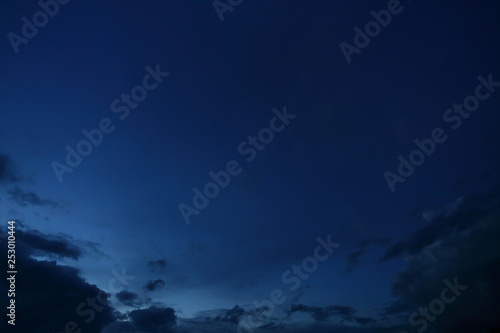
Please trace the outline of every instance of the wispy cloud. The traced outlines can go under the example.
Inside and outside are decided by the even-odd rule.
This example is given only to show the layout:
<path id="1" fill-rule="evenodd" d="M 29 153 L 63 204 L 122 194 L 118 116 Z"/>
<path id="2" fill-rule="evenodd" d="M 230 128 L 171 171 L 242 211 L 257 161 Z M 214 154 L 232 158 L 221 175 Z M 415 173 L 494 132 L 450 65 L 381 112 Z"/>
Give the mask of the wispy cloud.
<path id="1" fill-rule="evenodd" d="M 49 199 L 43 198 L 35 192 L 22 190 L 20 187 L 16 187 L 8 191 L 9 199 L 14 201 L 21 206 L 26 207 L 29 205 L 44 207 L 55 208 L 69 208 L 69 203 L 62 201 L 56 201 Z"/>

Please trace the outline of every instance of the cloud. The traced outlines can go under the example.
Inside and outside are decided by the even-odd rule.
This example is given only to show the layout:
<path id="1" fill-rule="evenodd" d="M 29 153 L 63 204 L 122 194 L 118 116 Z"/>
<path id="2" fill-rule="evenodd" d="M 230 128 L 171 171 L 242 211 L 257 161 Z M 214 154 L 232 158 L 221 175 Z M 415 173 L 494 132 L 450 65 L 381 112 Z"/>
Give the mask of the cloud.
<path id="1" fill-rule="evenodd" d="M 453 214 L 459 207 L 463 200 L 463 197 L 459 197 L 458 199 L 448 204 L 443 208 L 438 210 L 432 210 L 434 209 L 423 211 L 422 216 L 426 221 L 431 222 L 437 217 L 442 216 L 447 217 Z"/>
<path id="2" fill-rule="evenodd" d="M 130 306 L 138 306 L 140 303 L 136 300 L 138 300 L 138 295 L 132 292 L 126 290 L 122 290 L 115 295 L 116 297 L 122 304 Z"/>
<path id="3" fill-rule="evenodd" d="M 414 306 L 413 306 L 406 301 L 402 300 L 403 299 L 398 299 L 382 309 L 384 310 L 380 313 L 381 317 L 386 318 L 389 316 L 398 315 L 409 315 L 413 310 L 414 312 Z"/>
<path id="4" fill-rule="evenodd" d="M 77 260 L 82 256 L 82 249 L 72 244 L 72 239 L 68 236 L 62 234 L 57 236 L 51 235 L 43 234 L 36 230 L 23 231 L 18 229 L 16 232 L 16 238 L 17 246 L 23 248 L 27 255 L 46 255 L 52 258 L 69 258 Z"/>
<path id="5" fill-rule="evenodd" d="M 414 259 L 395 278 L 392 287 L 394 295 L 400 298 L 401 302 L 385 309 L 385 314 L 396 313 L 397 308 L 407 310 L 404 302 L 412 305 L 414 311 L 418 312 L 418 307 L 428 307 L 431 300 L 439 298 L 444 287 L 443 280 L 453 281 L 457 277 L 458 283 L 468 287 L 434 322 L 428 324 L 427 332 L 481 332 L 494 327 L 499 327 L 500 299 L 500 246 L 500 209 L 498 192 L 494 191 L 489 194 L 465 199 L 457 212 L 447 217 L 441 217 L 428 226 L 425 233 L 417 231 L 401 244 L 398 251 L 387 252 L 393 254 L 410 250 L 416 252 Z"/>
<path id="6" fill-rule="evenodd" d="M 21 206 L 25 207 L 29 205 L 45 207 L 54 208 L 66 208 L 70 205 L 65 202 L 60 202 L 48 199 L 41 198 L 39 195 L 34 192 L 28 192 L 24 191 L 18 187 L 16 187 L 13 189 L 8 191 L 9 199 L 14 201 Z"/>
<path id="7" fill-rule="evenodd" d="M 149 261 L 147 264 L 151 271 L 160 271 L 165 269 L 167 265 L 165 259 L 161 259 L 163 260 Z"/>
<path id="8" fill-rule="evenodd" d="M 346 258 L 348 265 L 346 269 L 347 274 L 351 273 L 361 262 L 360 257 L 365 254 L 368 247 L 372 244 L 377 244 L 382 247 L 387 245 L 390 241 L 390 238 L 384 238 L 376 239 L 372 237 L 369 237 L 358 244 L 357 250 L 349 254 Z"/>
<path id="9" fill-rule="evenodd" d="M 29 229 L 27 225 L 23 224 L 21 220 L 16 220 L 16 226 L 26 229 L 16 229 L 17 236 L 16 241 L 18 247 L 23 247 L 23 249 L 28 255 L 43 256 L 53 259 L 58 259 L 67 258 L 77 260 L 82 256 L 101 257 L 106 256 L 100 249 L 100 244 L 84 240 L 76 239 L 66 234 L 62 233 L 56 235 L 48 234 L 44 234 L 36 230 Z M 6 236 L 0 232 L 0 239 Z"/>
<path id="10" fill-rule="evenodd" d="M 324 333 L 328 332 L 349 333 L 400 333 L 402 326 L 388 325 L 378 325 L 375 319 L 367 317 L 360 317 L 355 315 L 356 311 L 353 307 L 334 305 L 321 308 L 302 304 L 297 304 L 291 306 L 283 318 L 264 315 L 269 309 L 265 307 L 249 310 L 236 305 L 230 309 L 215 309 L 198 312 L 195 318 L 186 319 L 180 318 L 175 331 L 181 333 L 208 332 L 206 333 L 233 332 L 264 333 L 304 333 L 309 332 Z M 294 321 L 290 316 L 297 312 L 310 313 L 314 320 L 310 322 Z M 338 317 L 339 322 L 331 321 L 331 317 Z M 114 333 L 119 331 L 109 332 L 105 331 L 102 333 Z M 250 321 L 255 323 L 248 327 Z"/>
<path id="11" fill-rule="evenodd" d="M 137 327 L 130 322 L 126 321 L 116 321 L 106 326 L 102 329 L 101 333 L 123 333 L 128 332 L 132 333 L 133 332 L 137 332 Z"/>
<path id="12" fill-rule="evenodd" d="M 376 323 L 376 322 L 373 318 L 365 317 L 355 317 L 354 320 L 355 322 L 360 324 L 364 326 L 371 325 L 377 324 Z"/>
<path id="13" fill-rule="evenodd" d="M 236 305 L 231 309 L 226 311 L 225 314 L 216 317 L 215 321 L 219 321 L 228 322 L 236 324 L 238 323 L 245 313 L 245 312 L 242 308 L 237 305 Z"/>
<path id="14" fill-rule="evenodd" d="M 340 316 L 344 319 L 351 321 L 354 319 L 354 313 L 356 312 L 353 308 L 346 306 L 333 305 L 326 307 L 319 307 L 309 306 L 302 304 L 291 305 L 289 312 L 287 310 L 287 316 L 289 316 L 295 312 L 302 312 L 311 314 L 315 321 L 320 322 L 325 321 L 333 316 Z"/>
<path id="15" fill-rule="evenodd" d="M 353 269 L 359 265 L 361 256 L 366 253 L 366 250 L 358 250 L 348 255 L 346 259 L 347 260 L 349 265 L 348 266 L 346 270 L 347 273 L 350 273 Z"/>
<path id="16" fill-rule="evenodd" d="M 406 254 L 414 255 L 422 251 L 425 247 L 437 242 L 444 237 L 453 232 L 467 230 L 492 207 L 500 203 L 500 196 L 498 190 L 494 190 L 487 194 L 475 196 L 470 196 L 460 201 L 460 207 L 453 205 L 454 209 L 452 213 L 446 210 L 446 214 L 435 217 L 431 223 L 418 230 L 405 240 L 395 243 L 389 246 L 381 260 L 384 261 Z"/>
<path id="17" fill-rule="evenodd" d="M 400 333 L 402 326 L 377 326 L 375 320 L 371 318 L 358 317 L 354 317 L 349 326 L 342 323 L 334 323 L 326 321 L 302 322 L 292 322 L 277 318 L 268 318 L 265 320 L 259 320 L 258 315 L 251 311 L 244 312 L 252 317 L 252 312 L 255 316 L 253 320 L 257 320 L 260 324 L 256 327 L 250 327 L 242 326 L 238 327 L 234 320 L 221 321 L 223 320 L 214 321 L 214 318 L 201 316 L 193 319 L 180 319 L 175 331 L 179 333 L 199 333 L 203 332 L 208 333 L 232 332 L 265 333 L 307 333 L 311 332 L 320 333 L 329 333 L 333 332 L 340 333 Z M 109 332 L 104 330 L 103 333 L 118 333 L 118 331 Z"/>
<path id="18" fill-rule="evenodd" d="M 59 332 L 64 331 L 67 323 L 73 321 L 82 331 L 99 332 L 106 325 L 114 321 L 113 308 L 108 305 L 109 300 L 107 295 L 97 287 L 88 283 L 79 276 L 79 269 L 59 265 L 56 261 L 36 260 L 29 256 L 37 249 L 63 257 L 79 258 L 80 252 L 71 248 L 63 241 L 55 240 L 40 233 L 25 232 L 17 228 L 16 229 L 16 261 L 19 272 L 16 277 L 16 291 L 15 295 L 16 307 L 16 329 L 21 332 Z M 97 303 L 99 311 L 93 308 L 86 302 L 90 299 L 94 299 L 99 295 L 104 304 Z M 5 278 L 0 281 L 0 290 L 6 294 L 9 287 Z M 3 254 L 7 252 L 6 241 L 1 244 Z M 80 307 L 81 315 L 76 312 Z"/>
<path id="19" fill-rule="evenodd" d="M 267 325 L 274 320 L 263 315 L 263 312 L 270 309 L 267 307 L 261 307 L 257 309 L 246 310 L 236 304 L 232 309 L 216 309 L 197 312 L 195 319 L 184 320 L 184 323 L 189 323 L 189 326 L 194 325 L 199 326 L 199 329 L 204 331 L 209 330 L 219 331 L 226 330 L 235 330 L 240 321 L 248 317 L 259 318 L 260 327 L 263 325 Z M 210 325 L 206 326 L 208 322 Z"/>
<path id="20" fill-rule="evenodd" d="M 165 281 L 161 279 L 156 279 L 158 280 L 151 280 L 143 287 L 148 291 L 153 291 L 161 289 L 165 287 Z"/>
<path id="21" fill-rule="evenodd" d="M 14 165 L 10 157 L 4 154 L 0 153 L 0 183 L 17 183 L 23 181 L 23 179 L 15 169 Z"/>
<path id="22" fill-rule="evenodd" d="M 172 332 L 172 328 L 176 323 L 177 318 L 175 312 L 172 308 L 158 308 L 154 306 L 145 309 L 141 309 L 130 312 L 129 316 L 132 320 L 134 325 L 141 329 L 151 333 L 162 332 L 166 333 L 168 332 Z"/>
<path id="23" fill-rule="evenodd" d="M 248 310 L 246 310 L 236 304 L 232 309 L 217 309 L 202 311 L 198 312 L 195 318 L 187 319 L 180 319 L 179 326 L 177 332 L 226 332 L 232 331 L 236 332 L 238 328 L 238 324 L 247 317 L 258 318 L 260 323 L 259 332 L 264 328 L 278 327 L 274 321 L 276 319 L 267 318 L 261 314 L 264 311 L 269 309 L 267 308 L 263 308 Z"/>

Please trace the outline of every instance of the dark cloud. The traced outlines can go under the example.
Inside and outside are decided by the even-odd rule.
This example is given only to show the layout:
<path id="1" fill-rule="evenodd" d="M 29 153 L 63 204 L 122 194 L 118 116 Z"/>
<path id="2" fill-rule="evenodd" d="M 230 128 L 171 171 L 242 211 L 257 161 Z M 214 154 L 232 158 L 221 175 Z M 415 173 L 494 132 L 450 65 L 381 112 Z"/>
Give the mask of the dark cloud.
<path id="1" fill-rule="evenodd" d="M 122 290 L 116 294 L 116 297 L 122 304 L 130 306 L 138 306 L 139 304 L 138 299 L 138 295 L 132 292 L 126 290 Z"/>
<path id="2" fill-rule="evenodd" d="M 446 287 L 443 281 L 447 280 L 453 283 L 456 277 L 459 284 L 468 286 L 452 304 L 447 305 L 445 312 L 429 325 L 427 332 L 481 332 L 491 328 L 500 326 L 500 304 L 498 300 L 500 296 L 500 253 L 500 211 L 498 203 L 498 197 L 488 195 L 479 200 L 469 200 L 467 209 L 461 209 L 456 214 L 439 220 L 440 225 L 444 225 L 435 236 L 430 237 L 436 241 L 422 249 L 401 273 L 396 276 L 392 287 L 394 294 L 413 306 L 415 312 L 420 307 L 428 307 L 430 301 L 440 297 L 442 289 Z M 387 314 L 394 313 L 404 305 L 401 303 L 385 310 Z M 419 244 L 428 244 L 423 242 Z"/>
<path id="3" fill-rule="evenodd" d="M 113 310 L 109 305 L 108 295 L 95 286 L 88 283 L 79 276 L 79 271 L 71 267 L 58 265 L 56 261 L 41 261 L 28 257 L 35 247 L 41 248 L 64 257 L 78 257 L 78 252 L 70 249 L 66 244 L 48 239 L 43 241 L 44 235 L 39 233 L 35 235 L 24 232 L 16 228 L 16 240 L 20 246 L 16 246 L 16 262 L 19 272 L 16 277 L 16 330 L 20 332 L 64 332 L 67 323 L 73 321 L 82 331 L 99 332 L 106 325 L 114 321 Z M 0 281 L 0 289 L 3 294 L 7 294 L 8 286 L 5 278 Z M 95 310 L 89 305 L 88 300 L 96 301 L 98 296 L 102 303 L 97 302 Z M 3 253 L 7 253 L 6 242 L 1 245 Z M 27 243 L 21 244 L 27 239 Z"/>
<path id="4" fill-rule="evenodd" d="M 17 183 L 22 181 L 23 179 L 15 169 L 14 165 L 12 161 L 9 156 L 0 153 L 0 183 Z"/>
<path id="5" fill-rule="evenodd" d="M 149 291 L 153 291 L 161 289 L 165 287 L 165 281 L 161 279 L 158 279 L 154 280 L 150 280 L 143 288 Z"/>
<path id="6" fill-rule="evenodd" d="M 365 317 L 355 317 L 354 320 L 355 322 L 360 324 L 364 326 L 371 325 L 377 324 L 376 323 L 376 322 L 373 318 Z"/>
<path id="7" fill-rule="evenodd" d="M 368 237 L 359 243 L 357 250 L 351 253 L 345 258 L 348 263 L 348 267 L 346 269 L 347 274 L 352 272 L 354 268 L 356 268 L 361 262 L 361 258 L 366 252 L 368 247 L 372 244 L 376 244 L 381 247 L 386 246 L 390 242 L 390 238 L 383 238 L 377 239 L 373 237 Z"/>
<path id="8" fill-rule="evenodd" d="M 259 322 L 259 328 L 272 322 L 274 319 L 269 318 L 262 313 L 270 309 L 266 306 L 250 310 L 246 310 L 236 304 L 232 309 L 217 309 L 198 312 L 195 319 L 188 321 L 192 324 L 198 323 L 212 323 L 212 328 L 217 328 L 220 330 L 235 330 L 240 321 L 245 320 L 251 317 Z M 203 325 L 205 330 L 210 328 Z"/>
<path id="9" fill-rule="evenodd" d="M 101 333 L 120 333 L 131 332 L 135 332 L 137 331 L 137 327 L 130 322 L 124 320 L 128 317 L 125 316 L 122 321 L 118 321 L 114 322 L 109 325 L 105 326 L 102 330 Z"/>
<path id="10" fill-rule="evenodd" d="M 310 313 L 315 320 L 319 322 L 328 320 L 331 316 L 340 316 L 344 319 L 350 321 L 354 320 L 354 315 L 356 311 L 352 307 L 344 306 L 334 305 L 326 307 L 319 307 L 309 306 L 302 304 L 297 304 L 291 306 L 289 311 L 287 311 L 287 316 L 289 316 L 295 312 L 299 312 Z"/>
<path id="11" fill-rule="evenodd" d="M 233 321 L 224 321 L 220 320 L 216 321 L 213 318 L 203 317 L 192 319 L 180 319 L 177 327 L 175 331 L 181 333 L 197 333 L 201 332 L 212 333 L 228 332 L 257 333 L 308 333 L 312 332 L 319 333 L 401 333 L 402 326 L 376 325 L 376 321 L 372 318 L 356 317 L 347 325 L 344 323 L 335 323 L 324 321 L 317 321 L 305 324 L 304 322 L 290 322 L 290 320 L 284 320 L 276 318 L 269 318 L 261 321 L 255 316 L 253 320 L 257 320 L 260 324 L 256 327 L 248 327 L 247 329 L 240 327 Z M 118 333 L 123 331 L 105 331 L 102 333 Z M 244 311 L 250 315 L 251 312 Z"/>
<path id="12" fill-rule="evenodd" d="M 52 235 L 43 234 L 36 230 L 30 230 L 26 231 L 20 230 L 16 231 L 17 246 L 22 248 L 29 255 L 46 255 L 50 257 L 67 258 L 78 260 L 82 255 L 82 249 L 72 244 L 72 240 L 69 236 L 61 235 L 56 236 Z"/>
<path id="13" fill-rule="evenodd" d="M 500 196 L 497 188 L 486 195 L 470 196 L 460 201 L 460 207 L 454 207 L 453 213 L 446 211 L 434 216 L 431 223 L 418 230 L 405 240 L 393 244 L 389 246 L 381 260 L 384 261 L 405 254 L 415 255 L 425 247 L 433 243 L 438 241 L 452 232 L 465 230 L 470 227 L 488 211 L 492 206 L 499 205 L 500 201 Z"/>
<path id="14" fill-rule="evenodd" d="M 277 318 L 269 318 L 263 315 L 263 312 L 270 310 L 266 307 L 262 307 L 257 309 L 246 310 L 236 304 L 232 309 L 217 309 L 202 311 L 198 312 L 195 318 L 189 319 L 180 319 L 180 323 L 177 332 L 221 332 L 238 331 L 238 326 L 242 320 L 246 321 L 250 316 L 253 320 L 258 322 L 259 332 L 263 332 L 263 329 L 272 330 L 283 326 Z M 246 332 L 244 329 L 242 332 Z"/>
<path id="15" fill-rule="evenodd" d="M 231 309 L 226 309 L 210 310 L 199 312 L 195 318 L 191 319 L 181 319 L 181 324 L 179 328 L 181 332 L 192 332 L 196 331 L 213 332 L 220 332 L 232 330 L 240 330 L 245 333 L 250 328 L 262 332 L 290 332 L 301 331 L 300 326 L 304 328 L 304 323 L 298 326 L 291 317 L 292 313 L 301 312 L 310 314 L 315 322 L 306 324 L 313 332 L 312 328 L 321 325 L 322 329 L 321 332 L 326 332 L 329 326 L 329 331 L 342 332 L 356 332 L 360 333 L 377 332 L 391 332 L 388 330 L 383 330 L 377 323 L 375 319 L 366 317 L 359 317 L 355 315 L 356 311 L 354 308 L 347 306 L 335 305 L 324 307 L 318 307 L 301 304 L 293 304 L 286 313 L 285 317 L 282 318 L 266 315 L 270 308 L 264 307 L 248 310 L 236 305 Z M 328 320 L 335 317 L 339 320 L 337 323 Z M 365 330 L 363 326 L 369 326 L 371 330 Z M 252 327 L 247 326 L 249 322 L 253 322 Z M 182 330 L 183 327 L 187 327 L 191 329 Z M 353 327 L 346 327 L 346 323 Z M 393 332 L 397 332 L 393 327 Z"/>
<path id="16" fill-rule="evenodd" d="M 25 207 L 30 205 L 53 208 L 66 208 L 70 205 L 68 203 L 55 201 L 50 199 L 46 199 L 41 197 L 35 192 L 27 192 L 17 187 L 13 189 L 8 191 L 9 199 L 14 201 L 21 206 Z"/>
<path id="17" fill-rule="evenodd" d="M 134 325 L 135 325 L 140 329 L 152 333 L 161 332 L 163 333 L 172 332 L 172 328 L 176 323 L 177 318 L 175 312 L 172 308 L 159 308 L 152 306 L 151 308 L 135 310 L 129 313 L 129 316 L 132 320 Z"/>
<path id="18" fill-rule="evenodd" d="M 244 309 L 243 309 L 237 305 L 236 305 L 231 309 L 226 311 L 226 313 L 222 315 L 215 318 L 215 321 L 219 321 L 228 322 L 232 323 L 237 324 L 241 318 L 245 315 L 245 313 Z"/>
<path id="19" fill-rule="evenodd" d="M 386 318 L 389 316 L 399 315 L 401 314 L 405 315 L 409 315 L 413 310 L 414 312 L 414 306 L 413 306 L 406 301 L 404 301 L 400 299 L 397 300 L 387 306 L 383 308 L 382 312 L 380 313 L 381 317 Z"/>
<path id="20" fill-rule="evenodd" d="M 150 261 L 147 264 L 151 271 L 160 271 L 165 269 L 167 265 L 165 259 L 160 259 L 162 260 Z"/>
<path id="21" fill-rule="evenodd" d="M 367 252 L 364 250 L 359 250 L 349 254 L 346 258 L 346 259 L 348 263 L 348 268 L 347 266 L 346 272 L 349 273 L 356 267 L 360 264 L 360 257 Z"/>
<path id="22" fill-rule="evenodd" d="M 248 310 L 236 305 L 230 309 L 217 309 L 198 312 L 195 318 L 187 319 L 180 318 L 175 331 L 181 333 L 206 332 L 232 332 L 265 333 L 269 332 L 280 333 L 302 333 L 311 332 L 324 333 L 328 332 L 349 333 L 400 333 L 403 326 L 399 325 L 380 325 L 375 319 L 367 317 L 358 317 L 354 308 L 347 306 L 334 305 L 321 308 L 302 304 L 291 305 L 284 318 L 266 315 L 270 308 L 264 307 Z M 291 315 L 296 312 L 310 313 L 315 322 L 295 322 Z M 116 333 L 120 331 L 106 331 L 102 333 Z M 251 319 L 252 326 L 247 326 Z M 337 322 L 329 319 L 338 319 Z"/>

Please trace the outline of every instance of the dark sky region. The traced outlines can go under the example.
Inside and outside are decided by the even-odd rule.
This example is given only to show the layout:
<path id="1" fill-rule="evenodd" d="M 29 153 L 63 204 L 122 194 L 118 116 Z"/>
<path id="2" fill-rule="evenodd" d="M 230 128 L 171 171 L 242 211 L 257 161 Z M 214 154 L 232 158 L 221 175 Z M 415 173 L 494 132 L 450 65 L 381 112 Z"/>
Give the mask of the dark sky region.
<path id="1" fill-rule="evenodd" d="M 0 85 L 0 210 L 2 274 L 1 332 L 88 333 L 217 333 L 389 333 L 492 332 L 500 327 L 500 43 L 500 1 L 442 1 L 418 0 L 348 1 L 248 0 L 116 1 L 1 1 Z M 16 326 L 7 323 L 7 221 L 16 220 Z"/>

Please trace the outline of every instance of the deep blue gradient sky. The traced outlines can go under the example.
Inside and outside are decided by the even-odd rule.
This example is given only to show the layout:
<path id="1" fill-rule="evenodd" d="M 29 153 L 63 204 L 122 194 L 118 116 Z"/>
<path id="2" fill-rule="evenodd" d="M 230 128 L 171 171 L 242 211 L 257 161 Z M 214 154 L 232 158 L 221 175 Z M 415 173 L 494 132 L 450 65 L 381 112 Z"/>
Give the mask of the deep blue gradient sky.
<path id="1" fill-rule="evenodd" d="M 347 59 L 340 46 L 343 42 L 356 47 L 355 26 L 363 30 L 375 13 L 395 5 L 398 1 L 219 1 L 72 1 L 58 5 L 59 11 L 25 43 L 12 42 L 12 33 L 22 37 L 23 17 L 32 23 L 34 14 L 42 10 L 36 1 L 1 2 L 0 89 L 0 224 L 4 234 L 9 220 L 16 220 L 19 281 L 16 327 L 2 323 L 11 332 L 64 332 L 65 323 L 74 321 L 83 332 L 423 332 L 483 332 L 500 326 L 499 313 L 500 130 L 500 4 L 495 1 L 401 1 L 389 23 Z M 194 188 L 200 190 L 233 160 L 239 170 L 204 209 L 193 205 Z M 86 131 L 97 129 L 104 120 L 113 129 L 68 173 L 66 146 L 76 150 Z M 434 321 L 413 313 L 429 305 L 454 278 L 467 287 Z M 415 139 L 433 146 L 422 162 L 402 178 L 399 156 L 407 160 L 418 147 Z M 251 138 L 273 123 L 284 127 L 248 161 Z M 74 309 L 100 291 L 108 301 L 90 322 Z M 154 86 L 136 106 L 120 100 L 143 83 Z M 305 278 L 292 270 L 308 261 L 317 263 Z M 480 101 L 476 111 L 452 111 L 465 101 Z M 266 304 L 275 288 L 283 292 L 281 304 Z M 329 240 L 337 245 L 332 254 L 317 246 Z M 442 143 L 428 143 L 435 129 L 441 130 Z M 213 3 L 226 7 L 222 22 Z M 329 256 L 324 261 L 310 260 L 317 253 Z M 115 278 L 122 271 L 130 280 Z M 289 114 L 288 119 L 280 121 L 278 115 Z M 155 80 L 151 72 L 164 72 Z"/>

